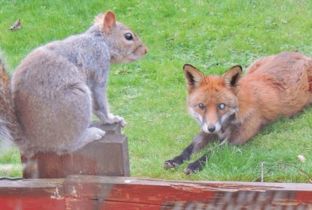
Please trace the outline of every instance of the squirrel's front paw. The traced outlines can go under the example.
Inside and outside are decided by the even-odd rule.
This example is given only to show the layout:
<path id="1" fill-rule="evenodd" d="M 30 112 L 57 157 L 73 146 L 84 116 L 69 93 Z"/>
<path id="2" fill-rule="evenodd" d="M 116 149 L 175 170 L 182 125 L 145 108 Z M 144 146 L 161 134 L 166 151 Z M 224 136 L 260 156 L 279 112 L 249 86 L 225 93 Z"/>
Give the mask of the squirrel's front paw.
<path id="1" fill-rule="evenodd" d="M 106 123 L 110 124 L 119 123 L 123 128 L 126 124 L 126 122 L 123 117 L 121 117 L 117 115 L 109 114 L 109 117 Z"/>

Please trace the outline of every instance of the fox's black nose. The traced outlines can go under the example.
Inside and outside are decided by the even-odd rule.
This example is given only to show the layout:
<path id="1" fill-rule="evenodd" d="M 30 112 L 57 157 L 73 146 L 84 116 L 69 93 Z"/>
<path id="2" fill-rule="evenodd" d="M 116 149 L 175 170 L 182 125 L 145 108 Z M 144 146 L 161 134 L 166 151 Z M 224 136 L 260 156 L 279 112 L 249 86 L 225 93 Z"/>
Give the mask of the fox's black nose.
<path id="1" fill-rule="evenodd" d="M 208 131 L 211 132 L 211 133 L 215 131 L 215 126 L 208 126 Z"/>

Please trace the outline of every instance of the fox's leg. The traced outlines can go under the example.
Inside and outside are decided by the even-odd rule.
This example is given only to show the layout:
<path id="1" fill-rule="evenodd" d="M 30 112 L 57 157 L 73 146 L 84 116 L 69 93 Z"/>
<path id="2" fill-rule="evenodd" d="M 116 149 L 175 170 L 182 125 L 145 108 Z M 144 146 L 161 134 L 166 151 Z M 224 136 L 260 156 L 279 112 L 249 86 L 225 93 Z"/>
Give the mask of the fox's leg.
<path id="1" fill-rule="evenodd" d="M 249 118 L 245 123 L 237 128 L 237 129 L 233 130 L 229 139 L 230 143 L 235 144 L 242 144 L 246 142 L 251 138 L 256 135 L 259 130 L 264 122 L 260 120 L 261 118 L 255 115 L 252 116 L 254 117 Z M 197 160 L 189 164 L 185 170 L 184 171 L 187 175 L 198 172 L 198 171 L 202 170 L 210 155 L 206 153 L 201 157 Z"/>
<path id="2" fill-rule="evenodd" d="M 262 125 L 266 124 L 266 122 L 264 121 L 258 120 L 261 119 L 261 118 L 255 115 L 254 116 L 250 118 L 247 120 L 237 128 L 233 130 L 229 139 L 229 143 L 237 145 L 243 144 L 245 143 L 258 133 Z"/>
<path id="3" fill-rule="evenodd" d="M 165 169 L 174 168 L 175 168 L 180 165 L 186 160 L 189 160 L 193 152 L 193 148 L 194 146 L 192 142 L 190 145 L 185 148 L 181 154 L 177 156 L 172 159 L 168 160 L 165 161 L 164 166 Z"/>
<path id="4" fill-rule="evenodd" d="M 188 168 L 185 168 L 184 173 L 187 175 L 191 175 L 189 174 L 195 173 L 202 170 L 206 163 L 209 157 L 209 156 L 207 153 L 205 154 L 195 161 L 191 163 L 186 167 Z"/>
<path id="5" fill-rule="evenodd" d="M 171 168 L 175 168 L 183 163 L 184 161 L 189 160 L 192 154 L 198 151 L 208 144 L 208 142 L 212 141 L 217 139 L 217 135 L 209 134 L 205 133 L 202 131 L 201 130 L 200 134 L 195 137 L 190 145 L 185 148 L 181 154 L 177 156 L 172 159 L 165 161 L 164 166 L 167 169 Z"/>

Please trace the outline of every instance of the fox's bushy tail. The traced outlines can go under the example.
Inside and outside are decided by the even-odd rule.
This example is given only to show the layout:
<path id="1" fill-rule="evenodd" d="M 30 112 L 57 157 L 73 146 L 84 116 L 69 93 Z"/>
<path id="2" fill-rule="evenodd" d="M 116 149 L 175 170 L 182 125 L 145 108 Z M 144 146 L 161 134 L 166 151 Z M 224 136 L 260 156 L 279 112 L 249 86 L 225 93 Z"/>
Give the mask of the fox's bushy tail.
<path id="1" fill-rule="evenodd" d="M 10 77 L 6 70 L 5 65 L 2 58 L 0 58 L 0 140 L 5 141 L 11 141 L 17 143 L 16 140 L 18 141 L 20 138 L 20 129 L 16 116 L 14 109 L 12 97 L 11 93 L 10 78 Z"/>

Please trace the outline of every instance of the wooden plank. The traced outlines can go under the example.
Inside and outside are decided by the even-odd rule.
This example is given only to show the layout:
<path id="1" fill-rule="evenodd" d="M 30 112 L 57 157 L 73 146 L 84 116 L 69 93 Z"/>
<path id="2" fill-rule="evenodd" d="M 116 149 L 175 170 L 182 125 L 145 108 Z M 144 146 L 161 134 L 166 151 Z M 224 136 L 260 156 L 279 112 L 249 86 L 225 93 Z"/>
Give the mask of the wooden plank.
<path id="1" fill-rule="evenodd" d="M 4 180 L 0 181 L 0 210 L 28 210 L 41 209 L 50 210 L 61 209 L 65 209 L 65 205 L 63 193 L 63 180 L 44 179 L 46 180 L 30 180 L 8 181 Z"/>
<path id="2" fill-rule="evenodd" d="M 25 178 L 63 178 L 69 175 L 75 174 L 109 176 L 130 176 L 127 138 L 121 134 L 121 129 L 119 125 L 96 125 L 106 131 L 106 135 L 99 141 L 95 141 L 87 145 L 78 151 L 68 154 L 61 155 L 51 152 L 44 153 L 40 152 L 36 154 L 29 162 L 22 156 L 21 158 L 24 165 L 23 176 Z"/>
<path id="3" fill-rule="evenodd" d="M 48 197 L 29 195 L 27 196 L 17 196 L 19 197 L 13 196 L 1 196 L 0 199 L 0 209 L 3 210 L 35 210 L 37 209 L 52 210 L 61 209 L 59 210 L 65 209 L 65 204 L 63 200 L 58 200 L 52 199 Z"/>
<path id="4" fill-rule="evenodd" d="M 227 209 L 244 208 L 256 209 L 275 208 L 307 209 L 312 208 L 312 184 L 263 183 L 229 182 L 182 182 L 142 179 L 131 178 L 127 177 L 117 177 L 119 178 L 106 177 L 70 176 L 64 183 L 65 187 L 64 190 L 67 195 L 75 188 L 76 197 L 93 199 L 97 198 L 101 204 L 102 209 L 115 209 L 119 209 L 120 205 L 127 206 L 136 206 L 132 209 L 143 209 L 147 206 L 151 207 L 156 206 L 166 209 L 194 209 L 192 208 L 203 209 L 207 208 L 218 209 L 229 208 Z"/>
<path id="5" fill-rule="evenodd" d="M 129 210 L 147 210 L 145 209 L 152 210 L 167 209 L 171 209 L 171 207 L 169 206 L 162 206 L 149 204 L 137 203 L 126 203 L 110 201 L 105 201 L 105 203 L 102 203 L 104 204 L 100 206 L 100 209 L 116 210 L 120 210 L 124 209 Z"/>
<path id="6" fill-rule="evenodd" d="M 71 175 L 65 179 L 32 179 L 16 181 L 0 181 L 0 209 L 10 210 L 21 209 L 64 209 L 68 210 L 73 209 L 107 209 L 111 210 L 124 209 L 130 210 L 147 209 L 151 210 L 156 209 L 267 209 L 312 209 L 312 184 L 274 183 L 222 182 L 213 182 L 169 181 L 150 179 L 142 179 L 131 177 L 112 177 Z"/>

